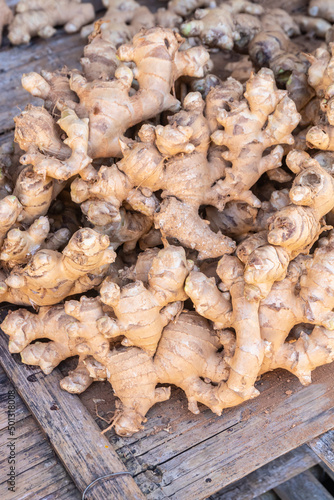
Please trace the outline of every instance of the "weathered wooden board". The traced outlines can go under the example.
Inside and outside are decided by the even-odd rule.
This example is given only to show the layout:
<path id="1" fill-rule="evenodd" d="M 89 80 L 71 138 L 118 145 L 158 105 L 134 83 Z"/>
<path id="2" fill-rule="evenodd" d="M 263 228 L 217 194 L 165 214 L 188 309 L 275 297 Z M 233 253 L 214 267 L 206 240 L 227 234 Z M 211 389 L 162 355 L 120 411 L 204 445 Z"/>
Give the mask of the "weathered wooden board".
<path id="1" fill-rule="evenodd" d="M 8 383 L 8 379 L 5 375 L 1 368 L 2 376 L 0 382 L 0 433 L 4 429 L 6 429 L 8 424 L 7 404 L 8 398 L 8 390 L 14 389 L 12 385 Z M 23 419 L 30 415 L 29 411 L 22 401 L 21 398 L 17 397 L 16 404 L 16 409 L 15 413 L 16 423 Z"/>
<path id="2" fill-rule="evenodd" d="M 0 356 L 1 364 L 22 398 L 46 434 L 62 462 L 80 491 L 82 491 L 95 479 L 106 474 L 127 471 L 104 436 L 100 434 L 99 430 L 90 416 L 77 397 L 68 394 L 60 389 L 59 383 L 62 377 L 57 369 L 51 375 L 45 376 L 39 369 L 32 372 L 30 368 L 17 361 L 20 356 L 13 356 L 8 353 L 6 337 L 1 331 L 0 340 Z M 95 499 L 105 498 L 142 500 L 144 497 L 130 475 L 116 477 L 112 480 L 98 483 L 90 492 L 90 498 Z M 27 379 L 34 372 L 36 382 Z"/>
<path id="3" fill-rule="evenodd" d="M 312 440 L 308 444 L 309 446 L 326 465 L 334 472 L 334 430 L 332 430 Z"/>
<path id="4" fill-rule="evenodd" d="M 203 407 L 200 415 L 192 415 L 187 410 L 187 403 L 181 390 L 173 389 L 171 399 L 150 409 L 144 431 L 124 440 L 110 431 L 107 435 L 114 447 L 148 498 L 155 500 L 162 498 L 203 498 L 240 479 L 256 469 L 326 431 L 334 427 L 334 396 L 332 384 L 334 365 L 327 365 L 315 371 L 313 375 L 313 385 L 304 388 L 291 374 L 282 371 L 266 374 L 257 385 L 261 392 L 261 396 L 238 407 L 226 410 L 221 417 L 217 417 Z M 99 383 L 99 397 L 105 399 L 106 403 L 99 405 L 100 413 L 107 417 L 107 411 L 114 411 L 114 397 L 109 383 Z M 89 401 L 96 397 L 94 385 L 81 396 L 82 401 L 89 407 Z M 105 428 L 106 424 L 100 421 L 99 425 Z"/>
<path id="5" fill-rule="evenodd" d="M 211 496 L 209 500 L 251 500 L 293 477 L 305 471 L 315 465 L 321 460 L 305 445 L 304 445 L 282 456 L 262 467 L 261 467 L 236 483 L 230 485 L 219 492 Z"/>
<path id="6" fill-rule="evenodd" d="M 151 486 L 155 483 L 167 498 L 183 498 L 199 500 L 244 477 L 251 472 L 333 427 L 334 423 L 334 390 L 331 383 L 334 367 L 327 365 L 315 371 L 313 385 L 303 388 L 296 379 L 286 373 L 270 374 L 266 375 L 258 387 L 262 392 L 261 396 L 239 407 L 228 410 L 221 417 L 217 417 L 207 410 L 196 416 L 190 414 L 185 411 L 185 402 L 179 391 L 175 391 L 171 400 L 150 410 L 144 432 L 125 440 L 108 434 L 123 460 L 148 498 L 158 500 L 160 493 Z M 140 467 L 145 471 L 138 473 Z"/>
<path id="7" fill-rule="evenodd" d="M 49 443 L 17 393 L 15 397 L 15 430 L 16 444 L 15 448 L 16 458 L 16 477 L 15 492 L 8 491 L 7 476 L 9 471 L 7 443 L 9 438 L 8 427 L 8 391 L 13 390 L 13 386 L 0 366 L 0 496 L 1 500 L 39 499 L 52 500 L 56 499 L 55 492 L 62 492 L 58 498 L 69 500 L 79 500 L 81 496 L 67 473 L 59 462 Z M 68 496 L 64 497 L 64 491 Z"/>
<path id="8" fill-rule="evenodd" d="M 310 471 L 306 471 L 274 488 L 274 490 L 281 500 L 332 500 L 334 498 L 318 480 L 314 476 Z"/>

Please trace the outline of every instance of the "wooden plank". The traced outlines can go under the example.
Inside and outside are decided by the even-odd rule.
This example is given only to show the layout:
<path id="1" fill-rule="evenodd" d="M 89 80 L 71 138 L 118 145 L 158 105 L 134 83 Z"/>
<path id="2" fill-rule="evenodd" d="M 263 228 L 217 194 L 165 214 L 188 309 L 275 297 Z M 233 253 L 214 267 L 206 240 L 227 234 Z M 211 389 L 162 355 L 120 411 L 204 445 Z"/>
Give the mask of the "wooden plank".
<path id="1" fill-rule="evenodd" d="M 274 488 L 274 490 L 281 500 L 333 500 L 333 496 L 326 489 L 313 475 L 310 471 L 306 471 Z"/>
<path id="2" fill-rule="evenodd" d="M 130 446 L 134 456 L 139 457 L 147 463 L 154 463 L 156 455 L 163 462 L 201 442 L 206 439 L 232 427 L 243 422 L 245 426 L 247 421 L 260 413 L 264 413 L 269 419 L 275 403 L 279 401 L 278 397 L 287 399 L 285 392 L 289 390 L 298 391 L 301 387 L 299 382 L 280 370 L 276 372 L 265 374 L 256 387 L 262 392 L 261 397 L 234 408 L 224 410 L 222 417 L 217 417 L 205 407 L 201 405 L 201 413 L 197 415 L 191 414 L 187 408 L 187 401 L 182 390 L 173 388 L 171 399 L 160 405 L 155 405 L 148 414 L 148 421 L 145 425 L 145 429 L 129 438 L 124 439 L 110 432 L 108 436 L 116 449 L 120 452 L 123 445 Z M 106 389 L 105 398 L 108 402 L 108 409 L 113 411 L 114 399 Z M 91 392 L 83 396 L 84 404 L 88 404 L 87 397 L 93 398 L 93 386 Z"/>
<path id="3" fill-rule="evenodd" d="M 211 416 L 211 422 L 207 421 L 197 433 L 197 444 L 192 442 L 191 432 L 181 436 L 176 429 L 166 440 L 165 447 L 170 449 L 165 453 L 162 445 L 138 456 L 136 448 L 143 448 L 145 439 L 128 446 L 141 464 L 150 464 L 155 473 L 156 482 L 168 498 L 201 499 L 238 480 L 251 472 L 333 427 L 334 417 L 334 389 L 331 382 L 333 375 L 334 365 L 327 365 L 315 371 L 313 377 L 314 383 L 307 387 L 302 387 L 297 380 L 288 378 L 289 374 L 282 374 L 282 384 L 277 387 L 272 379 L 272 375 L 267 377 L 267 382 L 271 380 L 271 384 L 261 396 L 239 407 L 228 411 L 220 417 Z M 177 449 L 177 442 L 180 446 L 178 454 L 171 456 L 170 448 Z M 174 406 L 174 419 L 178 419 L 179 409 Z M 218 431 L 212 436 L 212 425 Z M 239 417 L 235 423 L 235 413 Z M 283 390 L 289 386 L 289 391 Z M 191 415 L 187 420 L 193 420 Z M 228 425 L 229 419 L 233 423 Z M 220 424 L 222 430 L 218 430 Z"/>
<path id="4" fill-rule="evenodd" d="M 63 487 L 59 487 L 53 491 L 52 491 L 45 496 L 43 496 L 43 500 L 81 500 L 82 496 L 78 491 L 74 484 L 72 483 Z"/>
<path id="5" fill-rule="evenodd" d="M 250 500 L 264 493 L 285 481 L 301 473 L 320 462 L 320 458 L 305 445 L 304 445 L 282 456 L 253 472 L 246 477 L 239 481 L 230 485 L 219 492 L 211 496 L 209 500 Z"/>
<path id="6" fill-rule="evenodd" d="M 330 430 L 324 434 L 312 440 L 308 444 L 309 446 L 326 465 L 334 472 L 334 430 Z"/>
<path id="7" fill-rule="evenodd" d="M 144 469 L 152 469 L 137 475 L 135 479 L 147 496 L 155 500 L 161 493 L 154 489 L 145 491 L 148 474 L 152 482 L 156 481 L 157 487 L 161 485 L 162 463 L 172 459 L 175 455 L 179 454 L 181 464 L 184 451 L 195 449 L 203 441 L 212 435 L 213 441 L 216 435 L 225 430 L 227 434 L 233 433 L 236 425 L 237 433 L 235 437 L 237 444 L 243 440 L 249 442 L 248 427 L 249 423 L 256 417 L 258 423 L 252 433 L 256 433 L 253 440 L 257 440 L 257 433 L 263 434 L 263 428 L 268 427 L 268 422 L 272 421 L 273 426 L 278 416 L 275 412 L 276 407 L 292 397 L 285 393 L 291 390 L 293 394 L 310 389 L 302 387 L 296 379 L 286 372 L 279 371 L 265 375 L 257 385 L 261 392 L 261 396 L 239 407 L 227 410 L 221 418 L 215 416 L 208 410 L 202 411 L 200 415 L 192 415 L 186 410 L 187 405 L 182 391 L 174 389 L 170 400 L 152 408 L 148 415 L 148 420 L 143 431 L 129 438 L 124 439 L 116 435 L 111 431 L 108 436 L 127 466 L 134 474 L 138 474 L 138 463 Z M 326 390 L 333 372 L 333 367 L 323 367 L 324 372 L 316 371 L 314 375 L 314 383 L 324 383 L 326 387 L 320 390 L 320 397 L 326 399 Z M 304 422 L 297 422 L 301 413 L 297 413 L 294 419 L 290 420 L 292 437 L 295 426 L 299 433 L 290 449 L 300 445 L 307 440 L 307 435 L 303 437 L 305 426 L 298 428 Z M 114 404 L 114 399 L 109 384 L 99 384 L 99 397 L 106 399 L 105 410 L 113 410 Z M 248 474 L 258 466 L 250 453 L 243 463 L 245 470 L 241 477 Z M 89 407 L 89 403 L 94 397 L 94 384 L 87 392 L 81 396 L 84 403 Z M 333 422 L 332 416 L 324 414 L 322 424 L 332 426 L 329 421 Z M 308 392 L 300 394 L 302 404 L 306 403 L 309 396 Z M 279 416 L 278 427 L 285 419 L 285 407 Z M 203 463 L 198 465 L 198 469 L 206 471 L 205 453 L 203 455 Z M 313 427 L 310 421 L 306 423 L 306 434 Z M 262 448 L 266 451 L 266 439 L 262 440 Z M 267 462 L 272 460 L 269 449 L 267 456 Z M 329 394 L 331 401 L 329 406 L 333 406 L 333 395 Z M 222 474 L 218 471 L 218 481 L 221 481 Z M 224 476 L 225 481 L 229 474 L 228 469 Z M 233 449 L 233 439 L 228 446 Z M 284 446 L 289 445 L 288 441 L 283 440 Z M 217 455 L 221 455 L 221 450 L 217 450 Z M 176 467 L 175 474 L 181 472 Z M 293 413 L 294 409 L 290 404 L 290 409 Z M 209 484 L 217 489 L 216 484 Z M 319 413 L 323 410 L 320 404 Z M 281 452 L 287 453 L 288 449 Z M 304 408 L 306 415 L 308 410 Z M 314 420 L 318 418 L 313 416 Z"/>
<path id="8" fill-rule="evenodd" d="M 17 475 L 45 461 L 46 459 L 55 458 L 56 456 L 50 445 L 32 417 L 30 417 L 33 421 L 33 425 L 27 425 L 31 422 L 23 422 L 30 431 L 31 432 L 25 432 L 25 434 L 16 436 L 15 446 L 17 469 L 16 471 Z M 7 459 L 9 454 L 7 446 L 8 439 L 5 444 L 1 449 L 0 476 L 0 484 L 3 483 L 8 471 L 8 463 Z"/>
<path id="9" fill-rule="evenodd" d="M 0 366 L 0 431 L 8 426 L 8 391 L 13 390 L 14 386 L 10 383 L 8 378 L 2 368 Z M 17 422 L 25 418 L 30 414 L 27 408 L 22 401 L 20 397 L 16 394 L 15 401 L 15 417 Z"/>
<path id="10" fill-rule="evenodd" d="M 101 435 L 98 428 L 78 398 L 61 390 L 59 384 L 62 377 L 58 370 L 54 370 L 51 375 L 46 376 L 38 370 L 35 375 L 37 380 L 34 384 L 27 380 L 27 376 L 31 374 L 31 369 L 17 361 L 18 356 L 9 355 L 6 336 L 1 331 L 0 340 L 0 360 L 4 369 L 24 401 L 48 437 L 52 446 L 80 491 L 84 490 L 93 480 L 104 475 L 117 472 L 126 472 L 126 468 L 121 462 L 105 437 Z M 103 498 L 143 500 L 145 498 L 130 475 L 116 477 L 108 481 L 100 482 L 90 490 L 90 498 L 99 499 Z"/>
<path id="11" fill-rule="evenodd" d="M 57 491 L 58 488 L 62 488 L 70 485 L 71 481 L 67 473 L 57 459 L 53 457 L 25 471 L 17 476 L 16 479 L 15 492 L 8 492 L 6 483 L 0 484 L 0 498 L 3 500 L 20 500 L 24 499 L 31 500 L 44 500 L 46 496 Z M 56 499 L 55 495 L 52 499 Z"/>
<path id="12" fill-rule="evenodd" d="M 40 441 L 40 432 L 34 432 L 39 430 L 33 417 L 30 414 L 28 417 L 16 423 L 15 428 L 15 436 L 20 443 L 24 446 L 25 439 L 30 440 L 32 447 L 35 443 Z M 1 462 L 7 458 L 2 454 L 8 442 L 9 436 L 8 429 L 3 429 L 0 433 L 0 449 L 2 453 L 1 458 Z"/>
<path id="13" fill-rule="evenodd" d="M 8 391 L 14 389 L 2 368 L 0 366 L 0 385 L 1 389 L 0 402 L 0 421 L 3 425 L 0 432 L 0 498 L 10 500 L 26 498 L 36 499 L 38 494 L 38 498 L 46 498 L 57 491 L 57 499 L 63 497 L 58 495 L 58 489 L 68 494 L 67 500 L 78 500 L 81 496 L 74 484 L 59 462 L 49 443 L 17 393 L 15 400 L 15 429 L 16 489 L 15 494 L 8 491 L 6 481 L 9 470 L 8 457 L 9 451 L 7 446 L 9 437 L 7 425 L 8 421 L 7 409 Z"/>

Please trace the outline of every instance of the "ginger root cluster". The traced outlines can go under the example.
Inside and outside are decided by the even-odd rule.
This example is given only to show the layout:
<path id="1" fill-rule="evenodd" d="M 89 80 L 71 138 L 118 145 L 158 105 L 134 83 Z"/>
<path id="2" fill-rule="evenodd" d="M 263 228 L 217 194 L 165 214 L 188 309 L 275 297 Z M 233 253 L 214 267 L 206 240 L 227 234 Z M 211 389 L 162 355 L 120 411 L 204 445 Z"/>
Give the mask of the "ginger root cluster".
<path id="1" fill-rule="evenodd" d="M 289 39 L 305 31 L 325 39 L 333 21 L 330 2 L 312 0 L 305 15 L 292 16 L 279 9 L 266 9 L 249 1 L 229 0 L 216 6 L 210 2 L 174 0 L 154 14 L 133 0 L 104 0 L 107 11 L 102 21 L 83 27 L 82 36 L 91 33 L 89 44 L 85 47 L 81 71 L 65 68 L 58 71 L 24 74 L 21 85 L 44 105 L 27 107 L 15 120 L 15 146 L 1 149 L 0 206 L 0 295 L 3 301 L 35 309 L 22 308 L 9 312 L 1 327 L 9 337 L 9 352 L 21 354 L 23 363 L 40 366 L 47 375 L 66 358 L 78 356 L 78 367 L 61 381 L 62 389 L 80 394 L 95 381 L 109 380 L 118 401 L 111 425 L 119 435 L 128 436 L 141 430 L 151 407 L 170 398 L 171 384 L 184 390 L 190 412 L 199 413 L 199 402 L 217 413 L 260 395 L 256 382 L 263 373 L 279 368 L 290 371 L 304 384 L 310 384 L 312 369 L 334 360 L 334 216 L 334 44 L 328 43 L 307 54 Z M 239 51 L 250 56 L 254 69 L 243 58 L 233 64 L 233 75 L 221 81 L 215 74 L 207 47 Z M 44 29 L 30 26 L 23 41 Z M 93 20 L 79 20 L 76 29 Z"/>

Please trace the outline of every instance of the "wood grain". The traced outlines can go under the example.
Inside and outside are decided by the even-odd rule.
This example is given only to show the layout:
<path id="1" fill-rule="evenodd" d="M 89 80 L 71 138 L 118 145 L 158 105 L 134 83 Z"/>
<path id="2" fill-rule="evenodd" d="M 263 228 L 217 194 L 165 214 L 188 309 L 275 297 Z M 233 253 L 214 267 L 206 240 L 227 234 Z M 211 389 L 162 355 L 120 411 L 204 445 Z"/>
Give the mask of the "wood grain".
<path id="1" fill-rule="evenodd" d="M 174 426 L 171 434 L 161 431 L 151 435 L 150 414 L 145 431 L 148 437 L 141 435 L 138 441 L 127 444 L 136 460 L 144 466 L 150 465 L 150 471 L 145 471 L 168 498 L 183 498 L 199 500 L 244 477 L 251 472 L 333 427 L 334 421 L 334 390 L 331 383 L 334 368 L 331 364 L 314 371 L 314 384 L 303 388 L 296 379 L 290 379 L 291 375 L 281 373 L 281 380 L 275 381 L 275 374 L 265 375 L 263 384 L 271 383 L 262 391 L 261 396 L 239 407 L 227 411 L 219 418 L 206 411 L 194 418 L 180 409 L 173 398 L 170 404 L 174 403 L 174 409 L 170 412 L 163 407 L 158 410 L 165 419 L 169 417 Z M 155 499 L 155 490 L 148 494 L 148 498 Z M 288 388 L 294 393 L 290 396 L 286 394 Z M 135 477 L 138 482 L 140 474 Z"/>
<path id="2" fill-rule="evenodd" d="M 330 431 L 312 440 L 308 444 L 309 446 L 326 465 L 334 472 L 334 430 L 330 430 Z"/>
<path id="3" fill-rule="evenodd" d="M 307 445 L 304 445 L 282 456 L 251 473 L 246 477 L 237 482 L 230 485 L 219 492 L 211 496 L 208 500 L 250 500 L 262 494 L 293 477 L 305 471 L 320 462 L 320 458 L 307 447 Z"/>
<path id="4" fill-rule="evenodd" d="M 2 368 L 0 367 L 0 493 L 1 500 L 20 500 L 24 498 L 30 500 L 42 499 L 47 500 L 55 500 L 55 493 L 59 491 L 64 492 L 57 498 L 65 500 L 64 494 L 68 494 L 66 500 L 79 500 L 81 496 L 69 476 L 60 463 L 49 443 L 18 394 L 16 394 L 15 401 L 16 408 L 15 412 L 16 462 L 16 492 L 8 492 L 6 480 L 8 472 L 8 451 L 7 447 L 9 435 L 7 427 L 8 419 L 7 411 L 8 391 L 14 389 Z"/>

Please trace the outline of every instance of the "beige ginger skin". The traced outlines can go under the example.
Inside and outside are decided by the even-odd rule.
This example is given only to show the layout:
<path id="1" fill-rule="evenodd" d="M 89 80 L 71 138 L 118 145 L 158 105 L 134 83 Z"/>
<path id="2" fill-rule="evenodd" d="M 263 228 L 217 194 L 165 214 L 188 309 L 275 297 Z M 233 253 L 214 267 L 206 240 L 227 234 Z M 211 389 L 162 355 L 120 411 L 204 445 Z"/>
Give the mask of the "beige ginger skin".
<path id="1" fill-rule="evenodd" d="M 143 349 L 151 356 L 155 353 L 163 328 L 182 311 L 182 302 L 186 297 L 183 287 L 186 278 L 193 265 L 192 261 L 187 261 L 184 248 L 169 246 L 162 250 L 153 258 L 148 277 L 147 287 L 140 281 L 136 281 L 121 288 L 111 280 L 106 279 L 103 283 L 100 292 L 102 302 L 113 309 L 116 319 L 107 316 L 98 320 L 98 330 L 108 338 L 113 338 L 121 335 L 125 336 L 122 344 L 126 346 L 134 345 Z"/>
<path id="2" fill-rule="evenodd" d="M 156 387 L 157 383 L 173 384 L 183 388 L 189 401 L 189 409 L 194 413 L 198 413 L 197 402 L 207 405 L 214 411 L 218 412 L 216 396 L 209 382 L 218 382 L 227 378 L 229 370 L 222 353 L 217 352 L 221 345 L 219 339 L 206 320 L 195 313 L 182 313 L 176 321 L 169 324 L 164 330 L 162 338 L 154 358 L 145 351 L 136 347 L 109 347 L 109 343 L 103 335 L 97 333 L 96 323 L 103 314 L 100 300 L 82 297 L 79 303 L 73 300 L 66 302 L 64 306 L 42 307 L 37 315 L 24 310 L 11 312 L 1 326 L 10 337 L 9 348 L 11 352 L 20 352 L 24 363 L 40 366 L 45 373 L 50 373 L 59 362 L 69 356 L 79 355 L 78 367 L 61 381 L 61 387 L 72 393 L 81 393 L 95 380 L 108 380 L 112 385 L 115 395 L 120 399 L 112 425 L 120 436 L 129 436 L 143 428 L 142 423 L 146 421 L 145 415 L 154 404 L 164 401 L 170 397 L 170 387 Z M 226 353 L 230 349 L 233 342 L 232 336 L 222 334 L 221 338 L 226 344 Z M 29 344 L 32 340 L 48 337 L 52 342 Z M 47 332 L 43 329 L 48 325 Z"/>
<path id="3" fill-rule="evenodd" d="M 170 398 L 170 387 L 155 387 L 159 383 L 178 385 L 184 391 L 188 400 L 188 408 L 194 413 L 199 413 L 197 403 L 205 404 L 215 412 L 217 401 L 209 381 L 218 382 L 227 378 L 228 368 L 223 359 L 223 355 L 217 351 L 221 345 L 218 338 L 205 320 L 194 313 L 182 313 L 176 321 L 171 323 L 165 328 L 155 356 L 151 358 L 143 351 L 132 347 L 125 350 L 113 350 L 105 364 L 107 370 L 106 377 L 112 385 L 117 396 L 120 400 L 111 426 L 115 428 L 116 433 L 122 436 L 129 436 L 143 428 L 142 423 L 146 421 L 145 415 L 154 404 Z M 86 365 L 92 377 L 101 376 L 101 367 L 88 358 Z M 201 379 L 206 378 L 206 383 Z"/>
<path id="4" fill-rule="evenodd" d="M 23 87 L 46 103 L 43 107 L 30 106 L 16 118 L 15 150 L 10 158 L 1 147 L 0 184 L 1 248 L 0 295 L 3 301 L 35 308 L 34 313 L 22 308 L 9 313 L 1 327 L 9 337 L 9 351 L 21 353 L 23 363 L 38 366 L 48 375 L 63 360 L 78 355 L 78 366 L 61 381 L 61 388 L 77 395 L 95 381 L 108 380 L 117 398 L 117 409 L 110 425 L 123 437 L 141 430 L 152 405 L 169 399 L 172 384 L 183 389 L 190 411 L 197 414 L 202 403 L 217 414 L 259 395 L 257 380 L 262 374 L 279 367 L 291 371 L 304 385 L 311 382 L 311 370 L 334 359 L 334 318 L 333 284 L 334 235 L 329 232 L 334 206 L 333 159 L 329 147 L 313 156 L 298 148 L 313 145 L 314 129 L 304 130 L 304 126 L 323 127 L 331 134 L 332 47 L 319 49 L 317 61 L 311 55 L 302 60 L 288 39 L 312 25 L 308 18 L 292 18 L 278 9 L 268 10 L 245 0 L 229 0 L 217 8 L 196 14 L 199 25 L 210 24 L 208 33 L 200 32 L 208 43 L 244 47 L 250 42 L 254 60 L 261 56 L 261 43 L 281 32 L 268 54 L 276 54 L 267 67 L 251 73 L 244 84 L 230 77 L 224 82 L 209 73 L 209 55 L 202 46 L 189 48 L 196 40 L 191 37 L 186 41 L 167 24 L 190 14 L 195 7 L 209 7 L 207 0 L 173 1 L 155 16 L 132 0 L 107 0 L 109 21 L 96 24 L 90 45 L 84 51 L 83 69 L 24 74 Z M 288 84 L 295 94 L 282 90 L 284 75 L 276 86 L 275 75 L 295 61 L 298 78 Z M 217 18 L 220 24 L 230 23 L 227 39 L 212 33 L 216 14 L 225 11 L 229 15 Z M 286 67 L 282 64 L 285 42 L 290 50 Z M 34 0 L 29 6 L 40 10 L 41 0 Z M 312 16 L 314 30 L 321 24 Z M 21 15 L 28 2 L 21 0 Z M 145 29 L 133 34 L 142 23 Z M 308 81 L 305 69 L 310 62 Z"/>
<path id="5" fill-rule="evenodd" d="M 311 65 L 308 71 L 308 80 L 311 87 L 313 87 L 316 93 L 316 97 L 313 101 L 317 106 L 315 118 L 311 123 L 313 126 L 307 131 L 306 140 L 308 145 L 312 148 L 316 148 L 326 151 L 334 151 L 334 135 L 333 131 L 334 119 L 334 74 L 333 70 L 334 56 L 334 44 L 330 42 L 329 47 L 321 47 L 316 50 L 314 54 L 309 55 L 308 59 Z"/>
<path id="6" fill-rule="evenodd" d="M 141 31 L 133 37 L 132 43 L 120 45 L 117 54 L 121 62 L 134 62 L 136 67 L 133 71 L 124 64 L 116 69 L 115 78 L 107 81 L 96 80 L 91 82 L 78 72 L 72 72 L 69 84 L 70 88 L 77 96 L 80 102 L 79 109 L 72 100 L 58 101 L 63 115 L 59 123 L 68 135 L 75 135 L 74 126 L 79 127 L 81 137 L 79 154 L 82 155 L 81 161 L 73 162 L 73 175 L 86 168 L 91 158 L 121 157 L 121 149 L 118 141 L 130 127 L 157 115 L 166 110 L 176 111 L 180 106 L 180 102 L 170 93 L 175 81 L 182 76 L 204 77 L 204 68 L 209 60 L 209 55 L 203 47 L 195 47 L 180 52 L 179 48 L 183 39 L 172 30 L 157 27 Z M 43 166 L 54 178 L 63 179 L 71 177 L 67 161 L 63 167 L 53 160 L 45 160 Z M 25 88 L 34 95 L 36 83 L 43 89 L 40 75 L 34 73 L 24 76 Z M 136 93 L 130 92 L 134 76 L 138 83 L 139 89 Z M 67 140 L 75 155 L 77 144 Z M 121 113 L 123 120 L 118 120 Z M 150 71 L 153 66 L 156 72 Z M 41 90 L 48 96 L 48 92 Z M 88 126 L 88 138 L 86 129 Z"/>
<path id="7" fill-rule="evenodd" d="M 300 254 L 307 253 L 324 229 L 322 218 L 334 207 L 334 181 L 331 175 L 322 168 L 316 160 L 312 158 L 305 152 L 295 150 L 290 152 L 287 157 L 287 165 L 297 175 L 289 193 L 291 203 L 275 213 L 269 220 L 268 232 L 264 234 L 262 238 L 258 238 L 259 233 L 245 240 L 238 248 L 237 254 L 246 265 L 245 270 L 245 280 L 247 284 L 246 292 L 250 300 L 258 300 L 265 297 L 269 292 L 274 282 L 284 278 L 290 261 Z M 254 237 L 257 241 L 253 246 Z"/>
<path id="8" fill-rule="evenodd" d="M 1 48 L 2 40 L 2 36 L 3 28 L 8 25 L 12 22 L 14 16 L 12 10 L 7 6 L 6 1 L 7 0 L 0 0 L 0 46 Z"/>
<path id="9" fill-rule="evenodd" d="M 64 25 L 64 30 L 68 33 L 73 33 L 79 30 L 84 25 L 93 20 L 95 16 L 93 5 L 89 3 L 80 4 L 81 0 L 21 0 L 17 3 L 15 16 L 9 27 L 9 32 L 8 37 L 12 44 L 16 45 L 29 43 L 32 37 L 37 36 L 44 38 L 48 38 L 52 36 L 57 32 L 54 26 Z"/>
<path id="10" fill-rule="evenodd" d="M 224 256 L 218 264 L 217 272 L 223 283 L 219 288 L 229 290 L 231 300 L 226 292 L 220 292 L 213 279 L 208 278 L 202 273 L 193 271 L 187 279 L 185 290 L 192 300 L 198 313 L 214 322 L 214 327 L 218 329 L 233 327 L 236 333 L 235 349 L 232 356 L 223 358 L 231 370 L 226 383 L 222 382 L 215 390 L 222 408 L 235 405 L 258 394 L 254 384 L 258 375 L 277 368 L 284 368 L 296 375 L 303 384 L 309 384 L 311 380 L 311 371 L 318 366 L 332 361 L 334 357 L 334 349 L 333 293 L 333 271 L 331 263 L 333 256 L 333 235 L 328 239 L 322 239 L 320 247 L 312 257 L 301 256 L 290 264 L 287 275 L 283 280 L 275 283 L 268 296 L 258 304 L 250 302 L 245 308 L 243 301 L 247 301 L 244 297 L 239 298 L 233 289 L 236 283 L 235 275 L 231 281 L 231 268 L 238 269 L 242 277 L 242 265 L 236 257 Z M 293 326 L 304 322 L 316 325 L 310 337 L 303 333 L 298 340 L 291 343 L 285 342 Z M 323 282 L 328 285 L 324 289 Z M 238 313 L 242 319 L 238 320 Z"/>
<path id="11" fill-rule="evenodd" d="M 246 93 L 243 99 L 237 83 L 232 95 L 228 90 L 235 82 L 230 79 L 222 90 L 212 89 L 204 103 L 199 93 L 189 93 L 184 100 L 182 111 L 171 117 L 167 126 L 143 126 L 139 132 L 140 142 L 120 142 L 124 158 L 116 165 L 101 168 L 95 181 L 77 179 L 71 185 L 72 199 L 77 202 L 92 223 L 97 224 L 106 223 L 108 217 L 114 217 L 122 203 L 137 187 L 147 199 L 156 191 L 162 190 L 163 202 L 154 215 L 155 226 L 166 236 L 177 238 L 184 246 L 198 250 L 200 259 L 217 257 L 234 251 L 234 242 L 219 232 L 215 234 L 199 216 L 198 210 L 201 205 L 212 205 L 222 210 L 227 202 L 238 199 L 258 208 L 261 202 L 249 190 L 264 172 L 277 168 L 280 164 L 283 153 L 282 147 L 278 146 L 263 157 L 263 151 L 275 144 L 293 143 L 292 131 L 300 119 L 292 101 L 287 97 L 286 92 L 277 90 L 271 70 L 263 69 L 248 81 Z M 239 128 L 240 140 L 235 142 L 236 122 Z M 231 161 L 233 167 L 227 167 L 226 161 Z M 227 146 L 230 150 L 224 151 L 220 146 Z M 224 126 L 224 130 L 217 130 L 219 125 Z M 142 211 L 141 207 L 132 206 Z M 225 110 L 228 105 L 231 111 Z M 267 127 L 263 129 L 268 119 Z"/>
<path id="12" fill-rule="evenodd" d="M 22 305 L 51 305 L 57 303 L 69 295 L 84 292 L 100 284 L 108 270 L 109 264 L 115 260 L 116 254 L 109 246 L 109 238 L 99 234 L 89 228 L 85 228 L 78 231 L 74 234 L 62 253 L 49 249 L 39 250 L 30 260 L 26 266 L 19 268 L 14 268 L 9 275 L 1 274 L 1 300 Z"/>
<path id="13" fill-rule="evenodd" d="M 260 302 L 248 302 L 243 293 L 244 283 L 243 266 L 237 257 L 224 256 L 218 264 L 217 273 L 223 281 L 218 290 L 214 278 L 207 278 L 202 272 L 192 271 L 187 279 L 185 290 L 193 302 L 198 314 L 212 321 L 218 337 L 208 327 L 206 323 L 193 313 L 185 313 L 174 323 L 165 328 L 154 357 L 138 347 L 109 349 L 109 340 L 99 332 L 101 323 L 111 309 L 102 305 L 100 299 L 81 298 L 81 302 L 69 301 L 64 307 L 42 308 L 38 316 L 23 310 L 12 312 L 1 326 L 11 339 L 10 348 L 14 352 L 22 351 L 25 362 L 41 366 L 49 371 L 68 355 L 79 354 L 80 366 L 63 381 L 62 386 L 71 392 L 81 392 L 93 381 L 108 378 L 121 402 L 112 424 L 120 435 L 128 436 L 140 429 L 146 413 L 152 405 L 169 397 L 169 388 L 156 389 L 157 383 L 176 384 L 185 391 L 189 401 L 189 409 L 197 414 L 197 401 L 205 404 L 219 415 L 224 408 L 236 405 L 259 394 L 254 385 L 259 374 L 280 367 L 289 370 L 304 384 L 310 383 L 312 370 L 317 366 L 332 361 L 334 356 L 334 336 L 332 280 L 333 234 L 329 238 L 321 239 L 319 249 L 310 257 L 301 256 L 290 264 L 286 278 L 274 284 L 267 298 Z M 27 345 L 35 338 L 43 337 L 44 310 L 48 315 L 48 325 L 56 318 L 66 318 L 54 328 L 65 328 L 68 332 L 65 339 L 60 331 L 52 343 Z M 314 324 L 315 328 L 309 337 L 304 333 L 293 343 L 285 342 L 292 327 L 303 322 Z M 158 272 L 158 279 L 165 287 L 163 273 Z M 216 353 L 220 343 L 224 345 L 223 353 Z M 101 300 L 107 302 L 101 289 Z M 67 346 L 67 338 L 71 339 L 71 347 Z M 88 315 L 82 324 L 85 309 Z M 63 339 L 58 347 L 56 343 L 59 338 Z M 235 329 L 235 337 L 229 328 Z M 218 386 L 210 385 L 214 381 Z"/>

